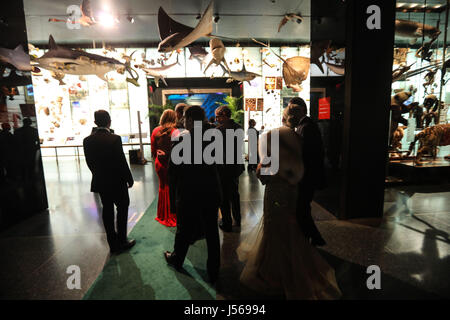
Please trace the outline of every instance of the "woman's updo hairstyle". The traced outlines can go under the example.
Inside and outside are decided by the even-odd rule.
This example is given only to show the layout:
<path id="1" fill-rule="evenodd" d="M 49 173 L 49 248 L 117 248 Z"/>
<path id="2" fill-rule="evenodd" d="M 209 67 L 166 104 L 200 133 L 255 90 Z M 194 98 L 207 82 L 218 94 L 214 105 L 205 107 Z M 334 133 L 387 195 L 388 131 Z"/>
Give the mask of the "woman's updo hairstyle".
<path id="1" fill-rule="evenodd" d="M 291 99 L 288 106 L 284 109 L 282 121 L 283 121 L 283 124 L 291 128 L 295 128 L 299 125 L 300 121 L 306 114 L 306 104 L 303 99 L 299 98 L 295 98 Z"/>

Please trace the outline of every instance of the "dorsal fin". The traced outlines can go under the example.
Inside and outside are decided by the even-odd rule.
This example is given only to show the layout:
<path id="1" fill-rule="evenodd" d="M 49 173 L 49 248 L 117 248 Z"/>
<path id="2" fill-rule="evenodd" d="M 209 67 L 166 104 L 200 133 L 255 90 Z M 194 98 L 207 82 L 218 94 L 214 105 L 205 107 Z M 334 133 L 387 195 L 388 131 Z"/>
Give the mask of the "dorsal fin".
<path id="1" fill-rule="evenodd" d="M 52 35 L 50 35 L 49 38 L 49 45 L 48 43 L 49 50 L 55 49 L 59 48 L 58 47 Z"/>

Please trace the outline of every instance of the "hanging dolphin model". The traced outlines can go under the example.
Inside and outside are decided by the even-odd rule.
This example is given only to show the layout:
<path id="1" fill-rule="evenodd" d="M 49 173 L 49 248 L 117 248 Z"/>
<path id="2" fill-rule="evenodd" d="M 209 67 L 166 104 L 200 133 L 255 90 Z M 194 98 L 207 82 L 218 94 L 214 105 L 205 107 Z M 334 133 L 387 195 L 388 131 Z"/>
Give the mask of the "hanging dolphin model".
<path id="1" fill-rule="evenodd" d="M 227 79 L 226 83 L 229 83 L 233 81 L 238 81 L 242 83 L 242 82 L 247 81 L 250 85 L 250 81 L 261 75 L 251 72 L 246 71 L 245 64 L 244 62 L 243 65 L 242 70 L 237 72 L 229 71 L 226 70 L 222 64 L 221 66 L 224 71 L 224 72 L 228 72 L 231 78 Z"/>
<path id="2" fill-rule="evenodd" d="M 5 67 L 11 68 L 11 66 L 20 71 L 32 71 L 39 72 L 37 68 L 33 67 L 30 63 L 30 57 L 23 49 L 22 45 L 18 45 L 15 49 L 0 48 L 0 62 L 2 65 L 0 68 Z"/>
<path id="3" fill-rule="evenodd" d="M 169 17 L 162 7 L 159 8 L 158 15 L 158 27 L 161 41 L 158 46 L 158 52 L 170 52 L 184 47 L 202 37 L 210 37 L 212 32 L 213 6 L 213 1 L 211 1 L 195 29 L 177 22 Z"/>
<path id="4" fill-rule="evenodd" d="M 108 81 L 105 76 L 105 74 L 111 71 L 116 71 L 122 74 L 126 71 L 130 74 L 131 78 L 125 79 L 136 86 L 140 86 L 137 81 L 139 76 L 135 70 L 131 68 L 129 62 L 123 63 L 115 59 L 102 56 L 96 54 L 88 53 L 84 51 L 71 49 L 58 46 L 50 34 L 49 41 L 49 50 L 40 58 L 33 59 L 39 66 L 50 71 L 52 71 L 59 75 L 60 79 L 62 77 L 61 73 L 65 74 L 80 75 L 97 75 L 101 80 Z"/>
<path id="5" fill-rule="evenodd" d="M 395 22 L 395 34 L 401 37 L 412 38 L 410 42 L 413 45 L 417 40 L 417 38 L 421 38 L 424 36 L 433 39 L 439 36 L 441 32 L 437 27 L 435 27 L 421 23 L 413 21 L 397 19 Z"/>
<path id="6" fill-rule="evenodd" d="M 54 18 L 51 18 L 47 21 L 52 22 L 68 22 L 74 24 L 79 24 L 82 26 L 88 27 L 92 25 L 96 24 L 96 22 L 91 9 L 90 1 L 88 0 L 83 0 L 81 6 L 80 5 L 81 13 L 81 18 L 75 21 L 72 21 L 69 19 L 66 20 Z"/>
<path id="7" fill-rule="evenodd" d="M 156 86 L 159 87 L 159 80 L 161 79 L 166 86 L 168 86 L 168 85 L 162 72 L 167 70 L 178 64 L 179 64 L 179 55 L 177 55 L 177 60 L 176 62 L 172 64 L 154 68 L 147 68 L 141 65 L 135 65 L 135 67 L 137 67 L 144 71 L 148 76 L 154 77 Z"/>
<path id="8" fill-rule="evenodd" d="M 231 71 L 227 64 L 226 60 L 224 59 L 224 55 L 226 50 L 224 45 L 222 41 L 220 39 L 214 38 L 212 39 L 211 39 L 209 43 L 211 51 L 212 58 L 203 72 L 205 73 L 210 66 L 214 63 L 214 64 L 219 65 L 224 64 L 227 70 L 227 72 L 231 74 Z"/>

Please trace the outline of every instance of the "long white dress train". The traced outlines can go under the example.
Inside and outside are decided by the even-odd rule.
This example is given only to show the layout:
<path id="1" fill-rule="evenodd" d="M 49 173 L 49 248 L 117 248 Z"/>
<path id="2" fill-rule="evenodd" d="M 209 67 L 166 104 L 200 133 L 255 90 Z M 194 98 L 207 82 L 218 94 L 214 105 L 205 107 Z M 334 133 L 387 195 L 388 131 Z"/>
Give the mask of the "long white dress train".
<path id="1" fill-rule="evenodd" d="M 338 299 L 341 295 L 336 280 L 334 271 L 320 255 L 314 247 L 309 244 L 301 231 L 296 218 L 297 183 L 303 175 L 303 166 L 301 158 L 301 146 L 299 138 L 293 130 L 285 127 L 277 128 L 279 135 L 279 169 L 277 174 L 263 177 L 266 183 L 264 198 L 264 209 L 263 216 L 259 224 L 246 236 L 237 250 L 239 259 L 246 262 L 240 278 L 241 283 L 254 290 L 272 296 L 284 295 L 288 299 Z M 262 148 L 271 147 L 266 134 L 260 138 L 260 156 L 263 160 Z"/>

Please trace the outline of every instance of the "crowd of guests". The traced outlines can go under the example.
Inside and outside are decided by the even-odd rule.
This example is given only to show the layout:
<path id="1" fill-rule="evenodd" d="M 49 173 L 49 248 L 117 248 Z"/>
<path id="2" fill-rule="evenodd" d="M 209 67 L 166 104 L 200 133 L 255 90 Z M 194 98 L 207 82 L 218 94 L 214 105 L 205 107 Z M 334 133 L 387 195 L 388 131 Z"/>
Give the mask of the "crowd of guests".
<path id="1" fill-rule="evenodd" d="M 324 186 L 323 161 L 323 148 L 318 126 L 308 117 L 306 103 L 301 98 L 293 98 L 283 112 L 283 126 L 263 133 L 259 132 L 249 135 L 259 140 L 259 155 L 255 155 L 258 162 L 250 168 L 265 186 L 263 217 L 258 225 L 243 239 L 237 251 L 241 260 L 246 263 L 240 281 L 251 289 L 271 295 L 281 295 L 290 299 L 337 299 L 341 294 L 336 282 L 334 271 L 318 253 L 314 246 L 326 245 L 311 216 L 311 203 L 315 190 Z M 205 237 L 207 245 L 207 270 L 210 282 L 215 284 L 219 276 L 220 254 L 219 227 L 224 232 L 230 232 L 235 228 L 240 231 L 241 219 L 239 188 L 239 178 L 245 169 L 242 159 L 242 151 L 238 149 L 244 141 L 237 141 L 239 135 L 225 135 L 226 130 L 234 131 L 243 128 L 231 118 L 231 111 L 226 105 L 216 108 L 214 119 L 206 119 L 203 107 L 180 104 L 173 110 L 167 110 L 162 114 L 159 126 L 153 130 L 151 137 L 152 155 L 159 180 L 159 194 L 156 220 L 163 225 L 177 228 L 173 250 L 164 252 L 164 256 L 169 266 L 181 270 L 190 245 Z M 135 244 L 134 240 L 126 238 L 126 209 L 129 204 L 128 190 L 133 184 L 133 179 L 121 148 L 121 138 L 109 132 L 111 121 L 106 111 L 97 111 L 94 118 L 99 129 L 83 141 L 87 163 L 93 174 L 92 191 L 99 192 L 103 203 L 103 219 L 109 245 L 112 253 L 122 252 Z M 194 142 L 190 145 L 192 149 L 183 158 L 187 157 L 191 160 L 176 164 L 170 154 L 188 134 L 193 142 L 208 129 L 218 130 L 223 136 L 223 163 L 195 162 Z M 279 171 L 271 175 L 264 174 L 264 168 L 269 165 L 264 157 L 270 154 L 271 140 L 275 136 L 279 137 Z M 227 162 L 227 140 L 231 136 L 234 140 L 234 163 Z M 114 228 L 113 204 L 118 207 L 117 232 Z M 201 140 L 201 155 L 211 142 Z M 195 122 L 202 122 L 201 130 L 194 129 Z M 256 130 L 252 120 L 248 130 Z M 222 219 L 218 221 L 219 208 Z"/>

